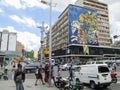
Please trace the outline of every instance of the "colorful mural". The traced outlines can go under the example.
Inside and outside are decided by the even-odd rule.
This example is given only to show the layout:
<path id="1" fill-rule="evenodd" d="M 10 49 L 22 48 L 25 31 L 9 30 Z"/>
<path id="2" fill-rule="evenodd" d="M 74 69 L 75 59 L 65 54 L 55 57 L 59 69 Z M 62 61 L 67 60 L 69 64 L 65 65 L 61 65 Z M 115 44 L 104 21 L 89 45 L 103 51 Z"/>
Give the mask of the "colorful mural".
<path id="1" fill-rule="evenodd" d="M 69 43 L 72 44 L 79 44 L 94 45 L 98 45 L 98 38 L 97 23 L 97 17 L 96 10 L 93 10 L 85 8 L 72 5 L 69 5 L 68 10 L 69 8 L 69 14 L 68 12 L 69 18 Z"/>

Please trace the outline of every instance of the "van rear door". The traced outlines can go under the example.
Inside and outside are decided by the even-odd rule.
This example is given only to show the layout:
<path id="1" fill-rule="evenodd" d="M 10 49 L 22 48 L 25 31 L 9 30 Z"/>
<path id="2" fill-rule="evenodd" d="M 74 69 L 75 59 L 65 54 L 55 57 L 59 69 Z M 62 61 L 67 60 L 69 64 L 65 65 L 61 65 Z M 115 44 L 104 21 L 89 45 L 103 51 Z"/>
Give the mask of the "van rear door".
<path id="1" fill-rule="evenodd" d="M 107 83 L 111 82 L 111 78 L 109 68 L 106 66 L 101 66 L 103 65 L 99 66 L 98 67 L 98 76 L 97 77 L 100 83 L 106 83 L 109 82 Z"/>

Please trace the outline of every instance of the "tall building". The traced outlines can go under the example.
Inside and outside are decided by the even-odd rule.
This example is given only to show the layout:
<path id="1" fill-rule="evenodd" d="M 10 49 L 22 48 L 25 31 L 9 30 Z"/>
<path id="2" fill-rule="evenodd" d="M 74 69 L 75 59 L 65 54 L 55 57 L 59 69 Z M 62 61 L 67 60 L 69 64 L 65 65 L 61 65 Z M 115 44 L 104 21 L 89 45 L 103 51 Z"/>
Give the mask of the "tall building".
<path id="1" fill-rule="evenodd" d="M 52 27 L 52 31 L 51 35 L 52 39 L 52 57 L 57 58 L 58 58 L 68 61 L 66 60 L 76 59 L 80 60 L 82 58 L 95 58 L 100 57 L 100 58 L 108 55 L 112 55 L 113 56 L 120 53 L 120 49 L 118 48 L 116 48 L 110 47 L 111 41 L 109 27 L 108 9 L 107 4 L 105 4 L 95 0 L 81 0 L 81 3 L 80 0 L 76 1 L 77 5 L 72 5 L 70 4 L 61 14 L 56 22 Z M 47 34 L 47 43 L 49 43 L 49 34 Z M 94 8 L 86 7 L 90 5 L 91 7 L 94 6 Z M 83 4 L 84 2 L 82 1 L 87 1 L 85 3 L 85 5 Z M 91 3 L 87 5 L 86 4 L 87 2 Z M 98 9 L 99 7 L 99 11 Z"/>
<path id="2" fill-rule="evenodd" d="M 98 36 L 99 37 L 98 40 L 100 46 L 110 46 L 111 44 L 110 32 L 109 23 L 109 16 L 108 5 L 104 3 L 100 2 L 98 1 L 100 0 L 77 0 L 75 3 L 76 5 L 88 8 L 95 10 L 97 10 L 97 22 Z"/>
<path id="3" fill-rule="evenodd" d="M 7 30 L 3 30 L 3 32 L 0 32 L 0 51 L 16 51 L 16 46 L 17 34 L 12 32 L 8 32 Z"/>

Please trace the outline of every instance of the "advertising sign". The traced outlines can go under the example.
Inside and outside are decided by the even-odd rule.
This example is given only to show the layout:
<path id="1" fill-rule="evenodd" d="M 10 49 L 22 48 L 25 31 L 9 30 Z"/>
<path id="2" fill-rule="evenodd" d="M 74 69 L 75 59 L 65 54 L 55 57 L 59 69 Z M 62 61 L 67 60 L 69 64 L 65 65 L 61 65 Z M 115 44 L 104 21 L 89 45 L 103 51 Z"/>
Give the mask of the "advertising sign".
<path id="1" fill-rule="evenodd" d="M 71 5 L 69 5 L 68 9 L 69 25 L 69 31 L 68 29 L 69 37 L 69 44 L 80 44 L 84 45 L 82 44 L 89 45 L 98 45 L 98 38 L 97 23 L 97 11 L 95 10 L 93 10 L 77 6 Z"/>

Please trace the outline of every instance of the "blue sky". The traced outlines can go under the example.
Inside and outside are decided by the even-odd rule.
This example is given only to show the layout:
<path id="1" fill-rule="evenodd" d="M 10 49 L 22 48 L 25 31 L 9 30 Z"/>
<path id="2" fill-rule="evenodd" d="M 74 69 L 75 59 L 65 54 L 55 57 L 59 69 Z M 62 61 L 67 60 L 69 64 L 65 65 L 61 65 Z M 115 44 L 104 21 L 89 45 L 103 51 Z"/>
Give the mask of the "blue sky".
<path id="1" fill-rule="evenodd" d="M 40 2 L 40 0 L 0 0 L 0 31 L 3 31 L 1 30 L 6 29 L 10 31 L 11 32 L 17 32 L 17 40 L 22 43 L 25 47 L 26 50 L 38 50 L 38 49 L 40 46 L 40 29 L 36 27 L 39 25 L 41 25 L 42 21 L 44 21 L 46 27 L 47 26 L 49 25 L 49 5 L 45 5 Z M 120 4 L 120 0 L 98 0 L 105 3 L 109 5 L 109 9 L 110 27 L 111 38 L 114 35 L 120 35 L 120 16 L 119 18 L 120 13 L 119 8 Z M 52 11 L 52 24 L 54 24 L 57 20 L 58 17 L 61 13 L 67 6 L 69 4 L 75 4 L 73 3 L 77 0 L 52 0 L 53 2 L 53 6 L 56 4 L 56 7 L 53 7 Z M 51 0 L 44 0 L 48 2 Z"/>

